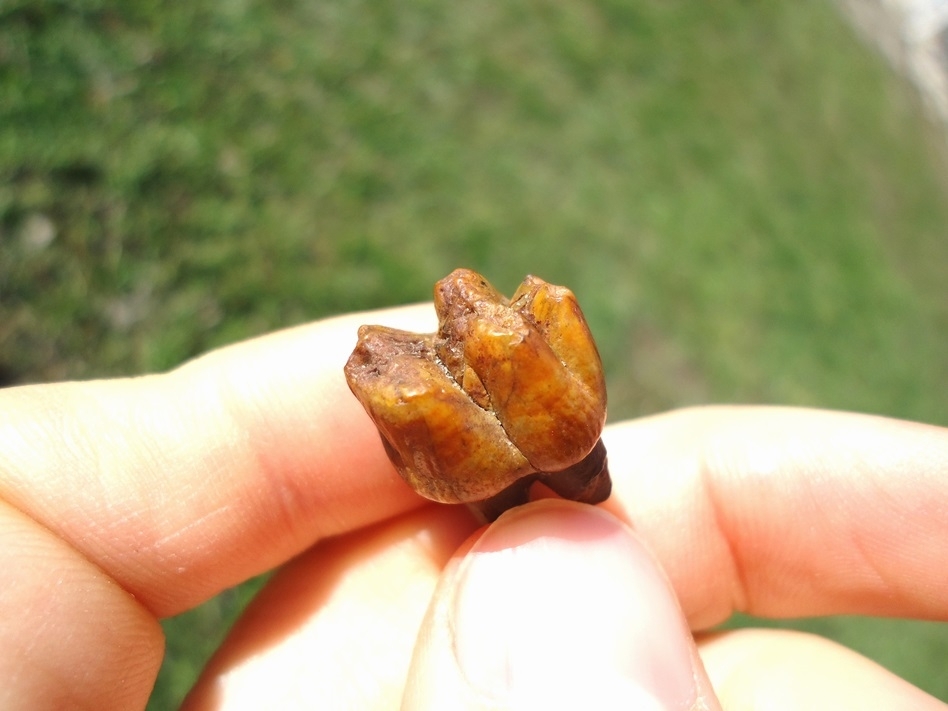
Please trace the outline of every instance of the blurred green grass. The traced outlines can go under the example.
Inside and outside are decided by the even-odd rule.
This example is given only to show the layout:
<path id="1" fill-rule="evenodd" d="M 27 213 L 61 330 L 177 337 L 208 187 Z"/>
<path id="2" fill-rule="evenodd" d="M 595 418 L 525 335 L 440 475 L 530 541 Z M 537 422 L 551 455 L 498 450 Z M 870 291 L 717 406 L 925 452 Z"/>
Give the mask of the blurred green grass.
<path id="1" fill-rule="evenodd" d="M 764 402 L 852 409 L 948 425 L 948 161 L 944 138 L 926 121 L 913 93 L 856 40 L 825 0 L 774 3 L 589 0 L 492 4 L 206 0 L 176 5 L 143 1 L 13 0 L 0 5 L 0 379 L 10 383 L 159 371 L 218 345 L 332 313 L 429 298 L 431 284 L 459 264 L 478 269 L 508 293 L 528 271 L 576 290 L 607 362 L 612 420 L 700 402 Z M 948 701 L 948 638 L 942 625 L 835 619 L 807 623 L 864 651 Z M 258 581 L 166 624 L 170 650 L 152 701 L 153 709 L 173 708 Z M 878 645 L 876 624 L 888 624 L 905 643 Z"/>

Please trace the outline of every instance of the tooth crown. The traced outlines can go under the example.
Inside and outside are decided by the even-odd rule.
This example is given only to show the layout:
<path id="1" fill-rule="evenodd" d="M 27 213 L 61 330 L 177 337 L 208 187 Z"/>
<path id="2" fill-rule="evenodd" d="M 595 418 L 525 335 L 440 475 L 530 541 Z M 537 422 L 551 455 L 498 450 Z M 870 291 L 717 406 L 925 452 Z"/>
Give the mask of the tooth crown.
<path id="1" fill-rule="evenodd" d="M 473 270 L 458 269 L 436 284 L 434 298 L 440 327 L 436 334 L 418 334 L 377 326 L 361 326 L 356 347 L 344 369 L 350 387 L 378 427 L 387 451 L 401 476 L 422 496 L 446 503 L 478 502 L 493 497 L 524 478 L 558 472 L 579 465 L 597 446 L 606 415 L 606 394 L 601 359 L 573 292 L 528 275 L 509 301 Z"/>

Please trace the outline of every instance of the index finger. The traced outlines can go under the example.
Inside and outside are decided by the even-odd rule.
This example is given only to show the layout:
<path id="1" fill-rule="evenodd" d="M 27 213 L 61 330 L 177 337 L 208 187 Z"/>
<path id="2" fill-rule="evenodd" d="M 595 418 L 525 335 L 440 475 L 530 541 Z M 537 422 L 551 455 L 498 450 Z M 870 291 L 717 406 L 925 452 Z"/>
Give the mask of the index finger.
<path id="1" fill-rule="evenodd" d="M 50 530 L 89 558 L 158 616 L 173 615 L 291 557 L 320 538 L 357 528 L 415 507 L 421 500 L 400 480 L 385 455 L 374 427 L 346 386 L 342 367 L 355 342 L 358 325 L 369 322 L 428 332 L 435 329 L 429 305 L 339 317 L 277 333 L 216 351 L 167 374 L 130 379 L 21 387 L 0 391 L 0 497 Z"/>
<path id="2" fill-rule="evenodd" d="M 614 479 L 614 496 L 610 503 L 648 540 L 672 580 L 692 627 L 705 628 L 726 620 L 734 610 L 771 618 L 836 614 L 863 614 L 948 619 L 948 429 L 866 415 L 775 407 L 709 407 L 675 412 L 611 427 L 605 435 Z"/>

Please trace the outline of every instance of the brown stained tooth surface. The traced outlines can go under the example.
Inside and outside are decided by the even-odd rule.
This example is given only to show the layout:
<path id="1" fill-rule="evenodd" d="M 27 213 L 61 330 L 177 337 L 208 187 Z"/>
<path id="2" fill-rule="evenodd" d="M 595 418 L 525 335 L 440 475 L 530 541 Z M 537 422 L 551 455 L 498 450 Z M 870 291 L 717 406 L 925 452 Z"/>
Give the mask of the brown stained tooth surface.
<path id="1" fill-rule="evenodd" d="M 359 342 L 346 367 L 346 373 L 350 386 L 374 421 L 387 445 L 387 450 L 399 472 L 414 489 L 428 498 L 449 503 L 472 501 L 489 497 L 531 471 L 525 458 L 510 442 L 496 418 L 473 402 L 449 376 L 435 358 L 431 345 L 431 337 L 375 326 L 364 326 L 360 329 Z"/>
<path id="2" fill-rule="evenodd" d="M 523 500 L 529 482 L 538 478 L 562 495 L 595 504 L 608 496 L 610 484 L 600 437 L 606 414 L 606 393 L 600 358 L 577 301 L 570 291 L 529 275 L 509 302 L 481 276 L 461 268 L 435 284 L 435 306 L 440 324 L 437 334 L 414 334 L 378 326 L 362 326 L 356 347 L 344 370 L 350 387 L 378 427 L 392 461 L 403 478 L 423 496 L 446 503 L 486 502 L 479 506 L 489 519 Z"/>

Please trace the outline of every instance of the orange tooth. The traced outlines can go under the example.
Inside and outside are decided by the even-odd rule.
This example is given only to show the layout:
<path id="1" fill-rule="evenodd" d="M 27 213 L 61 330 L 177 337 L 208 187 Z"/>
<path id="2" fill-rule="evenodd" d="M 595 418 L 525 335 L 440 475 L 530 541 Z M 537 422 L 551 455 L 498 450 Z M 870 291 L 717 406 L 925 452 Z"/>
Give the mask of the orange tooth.
<path id="1" fill-rule="evenodd" d="M 560 495 L 594 504 L 607 498 L 611 488 L 604 447 L 599 439 L 606 415 L 605 383 L 598 351 L 573 292 L 528 275 L 509 302 L 478 273 L 460 268 L 435 285 L 435 307 L 440 322 L 437 334 L 418 335 L 378 326 L 362 326 L 356 347 L 344 370 L 350 387 L 377 425 L 390 458 L 404 479 L 423 496 L 447 503 L 474 503 L 488 519 L 527 499 L 530 483 L 540 479 Z"/>

